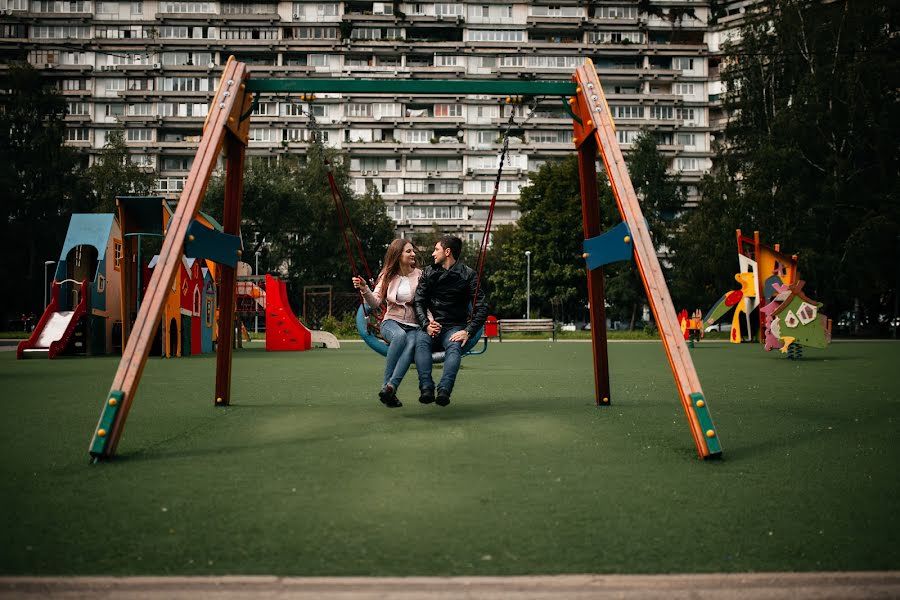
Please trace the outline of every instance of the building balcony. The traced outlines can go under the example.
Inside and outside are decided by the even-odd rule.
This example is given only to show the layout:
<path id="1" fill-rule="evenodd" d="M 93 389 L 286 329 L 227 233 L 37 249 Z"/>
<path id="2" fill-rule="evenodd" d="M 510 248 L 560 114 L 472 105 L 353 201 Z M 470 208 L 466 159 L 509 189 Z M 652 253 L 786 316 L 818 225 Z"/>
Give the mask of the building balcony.
<path id="1" fill-rule="evenodd" d="M 563 27 L 577 27 L 584 23 L 588 22 L 587 18 L 583 16 L 541 16 L 529 15 L 526 20 L 526 25 L 537 28 L 544 27 L 558 28 Z"/>

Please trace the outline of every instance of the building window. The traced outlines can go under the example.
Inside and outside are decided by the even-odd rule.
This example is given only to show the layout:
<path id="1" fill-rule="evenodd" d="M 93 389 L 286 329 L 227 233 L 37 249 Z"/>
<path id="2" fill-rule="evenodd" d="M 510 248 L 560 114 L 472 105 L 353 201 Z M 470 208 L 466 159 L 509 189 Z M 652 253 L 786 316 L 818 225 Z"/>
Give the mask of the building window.
<path id="1" fill-rule="evenodd" d="M 323 39 L 337 39 L 337 27 L 288 27 L 283 30 L 285 39 L 308 40 Z"/>
<path id="2" fill-rule="evenodd" d="M 678 171 L 699 171 L 699 162 L 697 158 L 686 158 L 680 157 L 676 159 L 675 169 Z"/>
<path id="3" fill-rule="evenodd" d="M 521 42 L 525 41 L 524 31 L 520 30 L 468 30 L 468 41 L 498 42 Z"/>
<path id="4" fill-rule="evenodd" d="M 655 105 L 651 107 L 651 119 L 660 120 L 670 120 L 674 119 L 674 107 L 670 106 L 665 106 Z"/>
<path id="5" fill-rule="evenodd" d="M 182 191 L 187 178 L 185 177 L 168 177 L 166 178 L 161 178 L 157 180 L 156 193 L 178 193 Z"/>
<path id="6" fill-rule="evenodd" d="M 629 145 L 634 143 L 638 139 L 640 131 L 636 130 L 631 130 L 617 129 L 617 140 L 619 144 L 624 145 Z"/>
<path id="7" fill-rule="evenodd" d="M 692 108 L 680 108 L 676 110 L 677 119 L 682 121 L 686 124 L 696 124 L 696 117 L 697 113 L 696 109 Z"/>
<path id="8" fill-rule="evenodd" d="M 113 265 L 115 271 L 120 271 L 121 267 L 122 253 L 122 241 L 114 238 L 113 243 L 114 257 L 114 261 Z"/>
<path id="9" fill-rule="evenodd" d="M 205 323 L 207 327 L 212 327 L 213 321 L 214 310 L 213 309 L 213 298 L 209 297 L 206 300 Z"/>
<path id="10" fill-rule="evenodd" d="M 458 16 L 463 15 L 463 8 L 461 4 L 457 3 L 435 3 L 434 7 L 436 16 Z"/>
<path id="11" fill-rule="evenodd" d="M 82 116 L 89 115 L 89 104 L 85 102 L 67 102 L 67 114 L 71 116 Z"/>
<path id="12" fill-rule="evenodd" d="M 462 117 L 462 105 L 458 104 L 434 104 L 434 116 L 438 118 L 445 118 Z"/>
<path id="13" fill-rule="evenodd" d="M 370 104 L 351 103 L 347 105 L 347 115 L 351 117 L 372 117 L 372 108 Z"/>
<path id="14" fill-rule="evenodd" d="M 676 133 L 676 143 L 687 148 L 694 148 L 696 144 L 696 134 L 692 133 Z"/>
<path id="15" fill-rule="evenodd" d="M 428 143 L 432 140 L 434 136 L 433 131 L 427 130 L 407 130 L 407 142 L 412 143 Z"/>
<path id="16" fill-rule="evenodd" d="M 693 70 L 694 66 L 694 58 L 682 57 L 673 57 L 672 62 L 672 69 L 677 70 L 686 71 Z"/>
<path id="17" fill-rule="evenodd" d="M 152 141 L 152 129 L 128 129 L 126 139 L 130 142 L 141 142 Z"/>
<path id="18" fill-rule="evenodd" d="M 595 15 L 597 18 L 608 19 L 636 19 L 638 15 L 638 11 L 637 6 L 598 6 Z"/>
<path id="19" fill-rule="evenodd" d="M 609 107 L 614 118 L 621 119 L 643 119 L 643 107 L 638 105 L 614 105 Z"/>
<path id="20" fill-rule="evenodd" d="M 159 8 L 161 13 L 214 13 L 212 2 L 161 2 Z"/>
<path id="21" fill-rule="evenodd" d="M 72 142 L 84 142 L 89 141 L 89 130 L 86 128 L 66 128 L 66 140 Z"/>

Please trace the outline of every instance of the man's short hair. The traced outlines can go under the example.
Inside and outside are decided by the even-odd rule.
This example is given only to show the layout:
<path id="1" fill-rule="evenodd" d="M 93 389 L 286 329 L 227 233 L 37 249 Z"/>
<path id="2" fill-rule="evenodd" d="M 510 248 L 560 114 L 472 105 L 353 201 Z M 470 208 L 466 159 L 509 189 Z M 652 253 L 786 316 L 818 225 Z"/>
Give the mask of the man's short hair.
<path id="1" fill-rule="evenodd" d="M 462 241 L 459 237 L 446 235 L 440 238 L 439 242 L 443 248 L 450 250 L 454 260 L 458 260 L 461 254 L 462 248 Z"/>

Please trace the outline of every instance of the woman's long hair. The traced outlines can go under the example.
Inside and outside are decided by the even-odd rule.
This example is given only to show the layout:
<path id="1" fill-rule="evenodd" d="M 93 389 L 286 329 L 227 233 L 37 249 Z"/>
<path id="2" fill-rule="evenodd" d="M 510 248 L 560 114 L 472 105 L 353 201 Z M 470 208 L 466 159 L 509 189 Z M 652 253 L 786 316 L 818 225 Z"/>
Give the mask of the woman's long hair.
<path id="1" fill-rule="evenodd" d="M 385 282 L 385 287 L 395 277 L 400 273 L 401 269 L 400 263 L 405 246 L 411 243 L 408 239 L 394 239 L 389 246 L 386 252 L 383 263 L 383 267 L 378 279 Z"/>

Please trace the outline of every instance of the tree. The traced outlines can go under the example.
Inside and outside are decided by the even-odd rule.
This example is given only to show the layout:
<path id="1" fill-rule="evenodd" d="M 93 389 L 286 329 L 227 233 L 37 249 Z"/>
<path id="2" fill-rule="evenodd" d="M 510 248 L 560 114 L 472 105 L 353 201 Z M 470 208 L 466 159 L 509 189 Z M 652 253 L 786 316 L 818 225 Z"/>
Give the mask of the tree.
<path id="1" fill-rule="evenodd" d="M 4 294 L 0 304 L 0 327 L 4 327 L 10 318 L 24 312 L 36 312 L 41 305 L 44 288 L 44 261 L 57 259 L 71 212 L 86 209 L 84 188 L 77 171 L 78 159 L 74 152 L 64 145 L 66 105 L 64 99 L 48 86 L 35 69 L 27 64 L 12 64 L 0 82 L 0 87 L 6 92 L 0 96 L 0 179 L 4 186 L 4 200 L 0 204 L 0 250 L 5 258 L 0 263 L 0 277 L 3 281 L 16 282 L 17 293 Z"/>
<path id="2" fill-rule="evenodd" d="M 656 139 L 651 132 L 645 130 L 640 134 L 627 157 L 628 168 L 631 181 L 641 205 L 643 214 L 648 224 L 657 253 L 668 255 L 677 225 L 676 217 L 684 205 L 684 196 L 678 176 L 672 176 L 667 171 L 667 159 L 658 151 Z M 647 301 L 643 283 L 634 260 L 607 266 L 605 292 L 608 306 L 607 313 L 610 319 L 628 321 L 629 329 L 633 329 L 638 317 L 639 310 Z M 620 218 L 611 197 L 602 213 L 615 216 L 615 220 L 608 223 L 609 227 L 617 225 Z M 660 261 L 666 274 L 665 261 Z"/>
<path id="3" fill-rule="evenodd" d="M 581 235 L 582 209 L 577 157 L 573 156 L 564 160 L 544 164 L 538 172 L 529 174 L 530 185 L 522 189 L 519 201 L 521 216 L 515 228 L 504 232 L 499 239 L 495 237 L 494 248 L 503 264 L 490 277 L 492 302 L 502 315 L 517 316 L 524 314 L 526 303 L 526 250 L 531 250 L 531 297 L 532 313 L 551 315 L 553 299 L 557 299 L 566 315 L 582 315 L 587 301 L 587 281 L 582 253 L 583 235 Z M 609 188 L 605 183 L 605 177 L 601 176 L 599 188 L 601 195 L 609 195 Z"/>
<path id="4" fill-rule="evenodd" d="M 739 226 L 748 231 L 759 229 L 767 240 L 779 241 L 783 247 L 799 254 L 801 275 L 808 281 L 806 290 L 835 316 L 857 305 L 872 323 L 890 313 L 897 294 L 896 263 L 900 217 L 898 190 L 900 112 L 896 90 L 900 65 L 900 37 L 896 36 L 897 6 L 891 3 L 837 1 L 828 3 L 791 0 L 766 0 L 742 29 L 739 44 L 727 47 L 723 79 L 727 88 L 726 105 L 733 117 L 726 132 L 727 142 L 718 161 L 727 163 L 726 171 L 740 176 L 739 188 L 727 201 L 731 206 L 717 209 L 719 214 L 728 215 L 737 207 L 743 214 Z M 732 231 L 720 231 L 718 244 L 732 244 Z M 724 203 L 722 198 L 708 197 L 705 202 Z"/>
<path id="5" fill-rule="evenodd" d="M 736 288 L 734 277 L 738 267 L 734 230 L 747 227 L 746 217 L 753 209 L 745 205 L 745 198 L 740 192 L 737 175 L 730 169 L 727 161 L 720 161 L 710 173 L 704 176 L 699 185 L 699 190 L 703 200 L 697 208 L 685 214 L 673 238 L 669 259 L 672 264 L 669 281 L 673 300 L 678 308 L 686 308 L 690 311 L 699 308 L 704 311 L 725 292 Z"/>
<path id="6" fill-rule="evenodd" d="M 124 195 L 145 196 L 153 192 L 156 177 L 154 173 L 145 171 L 130 160 L 128 148 L 124 140 L 124 133 L 120 130 L 110 131 L 103 149 L 96 161 L 87 171 L 86 175 L 91 187 L 95 212 L 116 213 L 115 197 Z"/>

